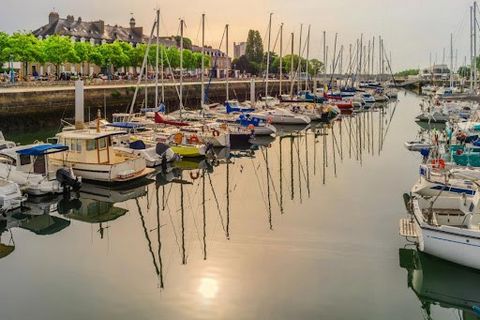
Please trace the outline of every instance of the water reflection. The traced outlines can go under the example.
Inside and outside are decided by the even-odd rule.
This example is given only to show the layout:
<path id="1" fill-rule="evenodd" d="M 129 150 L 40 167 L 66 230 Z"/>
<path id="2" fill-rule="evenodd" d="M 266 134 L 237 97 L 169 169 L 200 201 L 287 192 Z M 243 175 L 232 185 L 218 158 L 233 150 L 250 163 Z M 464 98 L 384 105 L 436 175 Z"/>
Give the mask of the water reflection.
<path id="1" fill-rule="evenodd" d="M 3 234 L 0 257 L 7 257 L 15 247 L 13 240 L 15 228 L 22 228 L 40 235 L 67 231 L 71 224 L 86 224 L 94 226 L 99 238 L 104 239 L 106 232 L 128 217 L 135 217 L 136 224 L 128 224 L 128 232 L 141 235 L 143 248 L 134 248 L 144 253 L 151 269 L 150 277 L 156 280 L 160 289 L 168 288 L 168 265 L 184 266 L 193 261 L 205 261 L 221 242 L 235 241 L 236 231 L 245 223 L 250 228 L 262 228 L 262 232 L 274 232 L 283 215 L 295 214 L 299 205 L 315 195 L 312 190 L 324 186 L 341 174 L 343 164 L 348 161 L 362 165 L 367 161 L 381 154 L 396 108 L 396 103 L 383 107 L 343 116 L 330 123 L 317 123 L 307 127 L 284 126 L 278 128 L 278 137 L 256 137 L 249 148 L 236 150 L 222 149 L 216 151 L 214 159 L 186 160 L 175 163 L 151 177 L 121 189 L 88 184 L 84 184 L 77 198 L 69 199 L 57 198 L 35 204 L 29 201 L 32 211 L 17 217 L 8 217 L 2 220 Z M 208 274 L 198 279 L 198 292 L 206 301 L 219 295 L 220 285 L 214 274 Z M 246 210 L 253 210 L 255 221 L 241 219 Z"/>
<path id="2" fill-rule="evenodd" d="M 400 249 L 399 254 L 401 267 L 407 270 L 408 276 L 407 280 L 408 286 L 415 294 L 420 302 L 422 310 L 426 319 L 434 319 L 435 311 L 439 312 L 446 309 L 454 309 L 454 314 L 458 315 L 458 319 L 480 319 L 480 313 L 478 313 L 480 305 L 480 291 L 477 286 L 480 280 L 480 273 L 475 270 L 467 268 L 436 258 L 413 249 Z M 441 310 L 435 310 L 437 308 Z"/>

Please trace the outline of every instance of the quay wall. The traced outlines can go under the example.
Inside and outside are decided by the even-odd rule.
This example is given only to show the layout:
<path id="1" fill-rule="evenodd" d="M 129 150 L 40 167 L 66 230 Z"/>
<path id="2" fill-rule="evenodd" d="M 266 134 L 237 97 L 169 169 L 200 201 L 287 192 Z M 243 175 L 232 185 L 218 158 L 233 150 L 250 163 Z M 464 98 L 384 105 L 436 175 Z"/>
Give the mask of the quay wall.
<path id="1" fill-rule="evenodd" d="M 74 90 L 70 88 L 51 90 L 20 90 L 0 91 L 0 130 L 5 133 L 27 131 L 45 128 L 51 128 L 60 125 L 62 119 L 74 119 Z M 94 119 L 99 108 L 103 114 L 105 108 L 107 117 L 116 112 L 126 112 L 131 104 L 135 90 L 135 86 L 114 86 L 105 88 L 86 87 L 85 94 L 85 119 Z M 183 94 L 185 107 L 193 109 L 200 105 L 201 87 L 198 83 L 192 84 L 186 83 L 184 87 Z M 245 81 L 241 82 L 230 82 L 230 99 L 237 99 L 241 101 L 250 100 L 250 82 Z M 225 83 L 212 83 L 208 90 L 209 103 L 223 103 L 226 98 Z M 173 111 L 178 108 L 179 100 L 175 86 L 165 86 L 165 101 L 168 111 Z M 145 99 L 145 88 L 139 88 L 135 108 L 137 112 L 143 104 Z M 279 93 L 279 81 L 272 81 L 269 86 L 269 94 L 275 96 Z M 255 86 L 255 92 L 257 96 L 264 95 L 265 85 L 263 81 L 256 81 Z M 154 88 L 148 87 L 148 96 L 149 106 L 153 105 L 155 94 Z M 284 92 L 290 84 L 284 83 Z"/>

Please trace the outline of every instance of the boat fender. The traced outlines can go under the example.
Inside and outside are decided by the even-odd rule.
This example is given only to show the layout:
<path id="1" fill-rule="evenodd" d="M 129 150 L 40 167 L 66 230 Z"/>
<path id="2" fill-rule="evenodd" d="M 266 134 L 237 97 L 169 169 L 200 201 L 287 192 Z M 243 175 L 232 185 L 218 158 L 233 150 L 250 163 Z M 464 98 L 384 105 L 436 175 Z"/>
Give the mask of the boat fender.
<path id="1" fill-rule="evenodd" d="M 212 129 L 212 133 L 214 137 L 218 137 L 220 134 L 220 132 L 218 130 L 214 129 Z"/>
<path id="2" fill-rule="evenodd" d="M 445 161 L 442 159 L 433 159 L 431 162 L 433 168 L 438 169 L 445 169 L 446 165 L 445 166 Z"/>

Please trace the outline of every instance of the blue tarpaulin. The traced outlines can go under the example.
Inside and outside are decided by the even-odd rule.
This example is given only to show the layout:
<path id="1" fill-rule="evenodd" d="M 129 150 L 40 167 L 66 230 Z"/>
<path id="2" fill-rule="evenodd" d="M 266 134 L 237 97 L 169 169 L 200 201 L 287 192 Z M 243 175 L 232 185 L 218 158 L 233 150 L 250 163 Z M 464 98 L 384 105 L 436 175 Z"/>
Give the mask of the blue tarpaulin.
<path id="1" fill-rule="evenodd" d="M 38 156 L 46 154 L 60 152 L 68 150 L 68 147 L 64 145 L 60 144 L 40 144 L 29 148 L 23 149 L 16 151 L 18 154 L 23 155 Z"/>
<path id="2" fill-rule="evenodd" d="M 107 125 L 110 127 L 112 127 L 126 129 L 134 129 L 143 128 L 143 125 L 137 123 L 129 122 L 115 122 Z"/>

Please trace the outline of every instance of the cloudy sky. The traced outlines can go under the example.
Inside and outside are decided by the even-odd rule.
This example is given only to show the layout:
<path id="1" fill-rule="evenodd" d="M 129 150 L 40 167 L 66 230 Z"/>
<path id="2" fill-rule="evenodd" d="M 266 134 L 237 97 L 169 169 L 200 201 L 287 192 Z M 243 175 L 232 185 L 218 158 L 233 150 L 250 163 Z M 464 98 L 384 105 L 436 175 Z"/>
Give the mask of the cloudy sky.
<path id="1" fill-rule="evenodd" d="M 104 19 L 107 24 L 127 25 L 131 12 L 137 20 L 137 24 L 145 26 L 145 33 L 150 29 L 154 18 L 154 8 L 159 7 L 162 11 L 163 25 L 163 34 L 168 35 L 177 34 L 179 17 L 185 18 L 187 26 L 186 34 L 195 42 L 200 40 L 200 17 L 203 12 L 207 14 L 207 43 L 218 47 L 225 24 L 230 24 L 230 41 L 244 41 L 249 29 L 258 29 L 262 35 L 266 34 L 269 12 L 273 12 L 273 39 L 278 31 L 280 22 L 284 22 L 286 35 L 295 31 L 298 37 L 301 22 L 305 25 L 311 24 L 311 56 L 322 58 L 322 32 L 326 31 L 330 49 L 332 49 L 334 34 L 338 33 L 340 43 L 347 47 L 363 33 L 365 38 L 381 35 L 384 39 L 386 49 L 392 52 L 393 68 L 397 70 L 428 65 L 430 52 L 434 60 L 437 56 L 437 62 L 442 63 L 444 47 L 446 50 L 446 59 L 449 63 L 450 51 L 450 33 L 454 34 L 454 52 L 458 52 L 457 66 L 463 64 L 465 55 L 469 54 L 469 8 L 471 0 L 320 0 L 244 0 L 240 1 L 222 0 L 172 0 L 166 1 L 143 0 L 1 0 L 3 8 L 0 12 L 0 30 L 10 33 L 19 30 L 33 30 L 47 23 L 49 11 L 55 10 L 63 17 L 69 14 L 88 20 Z"/>

